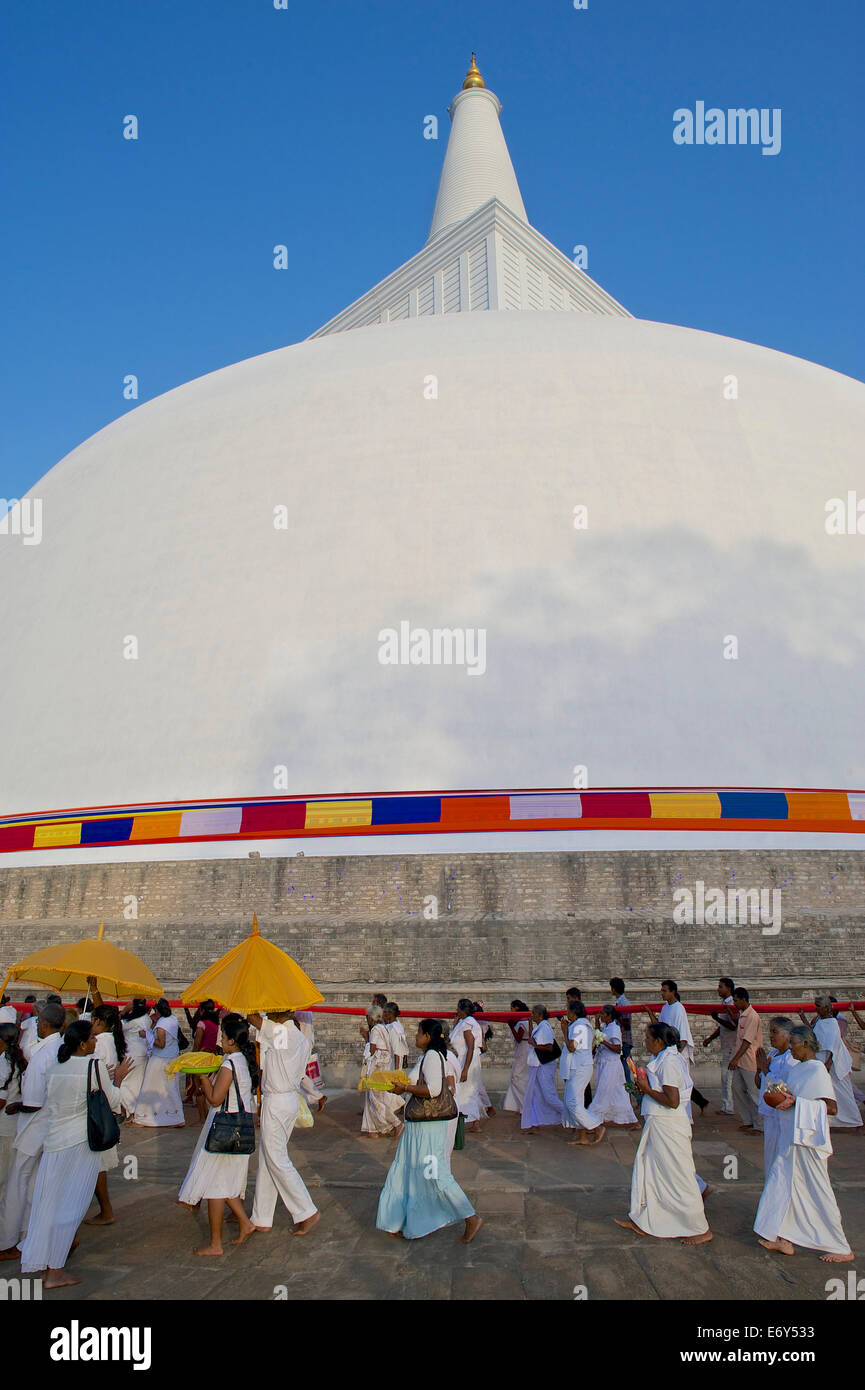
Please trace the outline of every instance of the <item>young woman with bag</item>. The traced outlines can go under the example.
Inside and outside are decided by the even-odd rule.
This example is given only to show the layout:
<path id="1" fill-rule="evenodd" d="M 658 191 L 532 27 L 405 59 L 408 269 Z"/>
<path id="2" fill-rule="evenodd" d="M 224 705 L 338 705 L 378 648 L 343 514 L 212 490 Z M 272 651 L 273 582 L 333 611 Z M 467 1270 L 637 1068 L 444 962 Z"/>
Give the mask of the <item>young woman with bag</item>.
<path id="1" fill-rule="evenodd" d="M 418 1026 L 416 1045 L 422 1055 L 407 1085 L 394 1083 L 394 1093 L 408 1096 L 405 1109 L 404 1126 L 379 1202 L 376 1228 L 407 1239 L 415 1239 L 464 1220 L 465 1228 L 460 1242 L 470 1244 L 483 1223 L 451 1173 L 448 1130 L 458 1111 L 446 1065 L 446 1049 L 441 1022 L 425 1018 Z"/>
<path id="2" fill-rule="evenodd" d="M 178 1196 L 178 1203 L 194 1211 L 202 1200 L 207 1200 L 211 1241 L 193 1252 L 201 1257 L 223 1255 L 222 1230 L 226 1203 L 239 1223 L 239 1232 L 232 1244 L 242 1244 L 255 1230 L 243 1206 L 246 1188 L 249 1157 L 254 1148 L 252 1094 L 258 1078 L 254 1047 L 246 1020 L 236 1016 L 224 1018 L 222 1026 L 224 1059 L 215 1077 L 200 1075 L 201 1090 L 210 1108 Z"/>
<path id="3" fill-rule="evenodd" d="M 119 1114 L 121 1103 L 120 1092 L 99 1060 L 93 1057 L 95 1042 L 90 1021 L 77 1021 L 68 1025 L 54 1064 L 46 1074 L 45 1137 L 37 1175 L 28 1230 L 20 1247 L 22 1276 L 45 1271 L 44 1288 L 53 1288 L 79 1284 L 81 1280 L 66 1273 L 64 1267 L 79 1227 L 92 1199 L 99 1171 L 101 1146 L 112 1137 L 106 1130 L 111 1118 L 106 1109 Z M 122 1081 L 130 1064 L 124 1061 L 115 1069 L 115 1081 Z"/>

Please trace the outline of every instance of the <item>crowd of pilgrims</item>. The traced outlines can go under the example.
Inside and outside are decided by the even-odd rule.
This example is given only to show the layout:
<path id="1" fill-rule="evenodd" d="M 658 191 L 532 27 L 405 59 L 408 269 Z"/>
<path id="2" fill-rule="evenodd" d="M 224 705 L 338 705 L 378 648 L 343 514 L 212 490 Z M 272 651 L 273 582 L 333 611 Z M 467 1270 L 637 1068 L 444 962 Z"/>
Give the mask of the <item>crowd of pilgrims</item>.
<path id="1" fill-rule="evenodd" d="M 88 1128 L 88 1095 L 100 1087 L 112 1110 L 127 1126 L 184 1127 L 184 1103 L 195 1107 L 201 1128 L 176 1201 L 190 1212 L 206 1201 L 210 1236 L 195 1254 L 220 1257 L 226 1208 L 237 1229 L 233 1245 L 272 1228 L 278 1198 L 291 1216 L 291 1235 L 307 1236 L 321 1217 L 287 1151 L 293 1129 L 326 1104 L 313 1078 L 313 1016 L 310 1012 L 230 1013 L 205 1000 L 188 1020 L 188 1038 L 165 998 L 151 1007 L 139 999 L 122 1011 L 103 1001 L 91 980 L 91 992 L 72 1009 L 53 994 L 37 1009 L 30 995 L 22 1012 L 0 999 L 0 1260 L 20 1259 L 22 1274 L 42 1274 L 45 1289 L 81 1282 L 64 1268 L 81 1226 L 114 1223 L 107 1175 L 118 1166 L 118 1146 L 93 1151 Z M 531 1016 L 509 1020 L 514 1055 L 503 1106 L 529 1135 L 555 1125 L 573 1147 L 600 1145 L 610 1127 L 642 1129 L 632 1171 L 629 1213 L 616 1223 L 635 1233 L 701 1245 L 713 1239 L 704 1208 L 711 1189 L 696 1172 L 692 1151 L 693 1109 L 709 1104 L 692 1083 L 695 1044 L 675 980 L 663 980 L 661 1011 L 630 1008 L 623 978 L 610 979 L 611 1000 L 590 1020 L 577 986 L 566 991 L 564 1015 L 554 1022 L 547 1007 L 513 999 L 510 1011 Z M 812 1024 L 780 1015 L 769 1020 L 769 1050 L 747 990 L 722 976 L 708 1044 L 721 1039 L 721 1113 L 739 1115 L 739 1130 L 763 1137 L 765 1183 L 753 1227 L 762 1246 L 791 1256 L 798 1244 L 832 1263 L 853 1260 L 828 1172 L 832 1133 L 861 1130 L 862 1119 L 847 1038 L 850 1020 L 865 1029 L 858 1012 L 839 1013 L 834 996 L 815 997 Z M 479 1001 L 461 998 L 452 1024 L 437 1018 L 421 1019 L 410 1044 L 397 1004 L 376 993 L 360 1031 L 365 1043 L 361 1075 L 368 1082 L 378 1072 L 402 1073 L 388 1089 L 365 1088 L 360 1134 L 398 1141 L 379 1201 L 377 1227 L 395 1237 L 418 1238 L 449 1225 L 462 1224 L 461 1242 L 470 1243 L 484 1224 L 452 1173 L 452 1153 L 496 1114 L 482 1079 L 482 1061 L 493 1033 Z M 249 1155 L 207 1147 L 215 1115 L 258 1114 L 258 1161 L 252 1211 L 245 1208 Z M 181 1076 L 167 1066 L 191 1043 L 194 1050 L 222 1054 L 221 1066 L 209 1075 Z M 647 1065 L 629 1062 L 640 1013 L 649 1016 L 642 1038 Z"/>

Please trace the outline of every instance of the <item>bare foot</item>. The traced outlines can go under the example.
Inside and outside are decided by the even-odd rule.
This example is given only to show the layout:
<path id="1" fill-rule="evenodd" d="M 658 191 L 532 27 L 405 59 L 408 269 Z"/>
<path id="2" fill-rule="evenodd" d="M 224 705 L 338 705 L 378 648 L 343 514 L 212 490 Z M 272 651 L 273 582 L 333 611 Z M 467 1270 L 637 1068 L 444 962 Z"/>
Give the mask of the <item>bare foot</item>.
<path id="1" fill-rule="evenodd" d="M 264 1227 L 255 1225 L 253 1228 L 257 1233 L 270 1233 L 272 1229 L 271 1227 Z"/>
<path id="2" fill-rule="evenodd" d="M 189 1203 L 183 1202 L 178 1200 L 175 1204 L 190 1213 L 195 1213 L 198 1209 L 198 1204 L 194 1205 Z"/>
<path id="3" fill-rule="evenodd" d="M 853 1261 L 854 1255 L 851 1250 L 848 1254 L 827 1254 L 820 1256 L 821 1262 L 832 1263 L 843 1263 Z"/>
<path id="4" fill-rule="evenodd" d="M 752 1127 L 746 1124 L 741 1124 L 737 1127 L 740 1132 L 750 1132 Z"/>
<path id="5" fill-rule="evenodd" d="M 771 1251 L 777 1251 L 789 1256 L 793 1256 L 795 1252 L 792 1244 L 787 1240 L 783 1238 L 778 1238 L 774 1243 L 758 1237 L 758 1243 L 764 1248 Z"/>
<path id="6" fill-rule="evenodd" d="M 206 1246 L 194 1249 L 193 1253 L 197 1256 L 223 1256 L 223 1249 L 221 1245 L 216 1246 L 212 1243 Z"/>
<path id="7" fill-rule="evenodd" d="M 91 1226 L 104 1226 L 114 1224 L 115 1218 L 113 1214 L 99 1213 L 91 1218 L 85 1218 L 84 1224 Z"/>
<path id="8" fill-rule="evenodd" d="M 704 1244 L 710 1242 L 713 1238 L 712 1232 L 708 1229 L 700 1234 L 683 1238 L 680 1243 L 689 1246 L 695 1246 Z"/>
<path id="9" fill-rule="evenodd" d="M 257 1230 L 250 1222 L 247 1227 L 241 1227 L 237 1236 L 231 1243 L 234 1245 L 241 1245 Z"/>
<path id="10" fill-rule="evenodd" d="M 565 1142 L 570 1146 L 589 1146 L 590 1141 L 586 1139 L 575 1139 L 577 1140 L 567 1141 Z"/>
<path id="11" fill-rule="evenodd" d="M 462 1237 L 460 1237 L 460 1243 L 467 1244 L 471 1243 L 483 1224 L 483 1219 L 476 1215 L 466 1218 L 465 1231 Z"/>
<path id="12" fill-rule="evenodd" d="M 8 1261 L 20 1259 L 20 1252 L 17 1247 L 11 1247 L 0 1252 L 0 1261 Z"/>
<path id="13" fill-rule="evenodd" d="M 318 1109 L 320 1113 L 322 1111 L 327 1101 L 327 1096 L 320 1096 L 318 1102 Z"/>
<path id="14" fill-rule="evenodd" d="M 589 1140 L 589 1144 L 592 1145 L 598 1144 L 603 1138 L 606 1132 L 606 1128 L 603 1124 L 596 1130 L 597 1137 Z"/>
<path id="15" fill-rule="evenodd" d="M 387 1232 L 388 1235 L 393 1238 L 404 1238 L 402 1230 L 395 1232 Z"/>
<path id="16" fill-rule="evenodd" d="M 468 1132 L 477 1133 L 482 1133 L 481 1127 L 479 1122 L 475 1121 L 468 1125 L 467 1128 Z"/>
<path id="17" fill-rule="evenodd" d="M 486 1108 L 486 1112 L 487 1116 L 491 1118 L 496 1115 L 496 1111 L 494 1107 L 491 1106 Z"/>
<path id="18" fill-rule="evenodd" d="M 291 1235 L 304 1236 L 310 1232 L 320 1219 L 321 1213 L 316 1211 L 313 1215 L 301 1222 L 296 1224 L 291 1231 Z"/>
<path id="19" fill-rule="evenodd" d="M 643 1236 L 647 1234 L 629 1218 L 625 1219 L 614 1218 L 615 1224 L 634 1233 Z"/>
<path id="20" fill-rule="evenodd" d="M 43 1288 L 50 1289 L 77 1285 L 81 1283 L 81 1279 L 69 1274 L 64 1269 L 56 1270 L 48 1269 L 43 1284 Z"/>

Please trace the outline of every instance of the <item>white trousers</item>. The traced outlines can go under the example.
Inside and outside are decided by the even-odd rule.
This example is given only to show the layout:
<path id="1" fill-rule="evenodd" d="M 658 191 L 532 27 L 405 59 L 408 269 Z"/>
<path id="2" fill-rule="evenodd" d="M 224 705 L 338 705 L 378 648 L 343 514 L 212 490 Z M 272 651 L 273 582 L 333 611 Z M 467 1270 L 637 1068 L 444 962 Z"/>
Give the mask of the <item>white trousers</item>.
<path id="1" fill-rule="evenodd" d="M 30 1156 L 16 1149 L 7 1181 L 5 1194 L 0 1206 L 0 1249 L 9 1249 L 18 1244 L 27 1232 L 40 1155 Z"/>
<path id="2" fill-rule="evenodd" d="M 733 1074 L 728 1068 L 729 1061 L 734 1054 L 735 1048 L 733 1047 L 725 1050 L 722 1045 L 721 1054 L 721 1108 L 724 1113 L 735 1114 L 735 1110 L 733 1102 Z"/>
<path id="3" fill-rule="evenodd" d="M 251 1220 L 254 1225 L 268 1228 L 272 1227 L 277 1198 L 281 1198 L 295 1225 L 314 1215 L 317 1210 L 300 1176 L 288 1156 L 288 1143 L 297 1119 L 298 1109 L 298 1096 L 296 1092 L 262 1096 L 257 1179 Z"/>

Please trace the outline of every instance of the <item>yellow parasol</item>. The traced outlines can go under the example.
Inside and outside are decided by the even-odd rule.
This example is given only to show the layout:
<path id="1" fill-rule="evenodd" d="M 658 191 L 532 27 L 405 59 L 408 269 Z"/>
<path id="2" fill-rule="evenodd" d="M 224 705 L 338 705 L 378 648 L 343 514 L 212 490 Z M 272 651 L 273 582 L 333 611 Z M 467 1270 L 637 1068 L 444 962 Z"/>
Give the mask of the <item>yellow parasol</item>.
<path id="1" fill-rule="evenodd" d="M 47 986 L 59 993 L 66 991 L 86 993 L 88 989 L 88 977 L 95 977 L 97 989 L 101 995 L 115 998 L 127 996 L 158 998 L 163 994 L 162 986 L 144 963 L 132 953 L 103 938 L 104 922 L 99 927 L 97 937 L 43 948 L 12 965 L 0 990 L 0 995 L 10 981 L 21 981 Z"/>
<path id="2" fill-rule="evenodd" d="M 181 999 L 184 1006 L 210 997 L 229 1009 L 245 1015 L 255 1011 L 268 1012 L 303 1009 L 311 1004 L 324 1002 L 323 997 L 314 984 L 295 961 L 274 944 L 259 935 L 257 916 L 254 916 L 252 933 L 202 974 L 183 992 Z"/>

